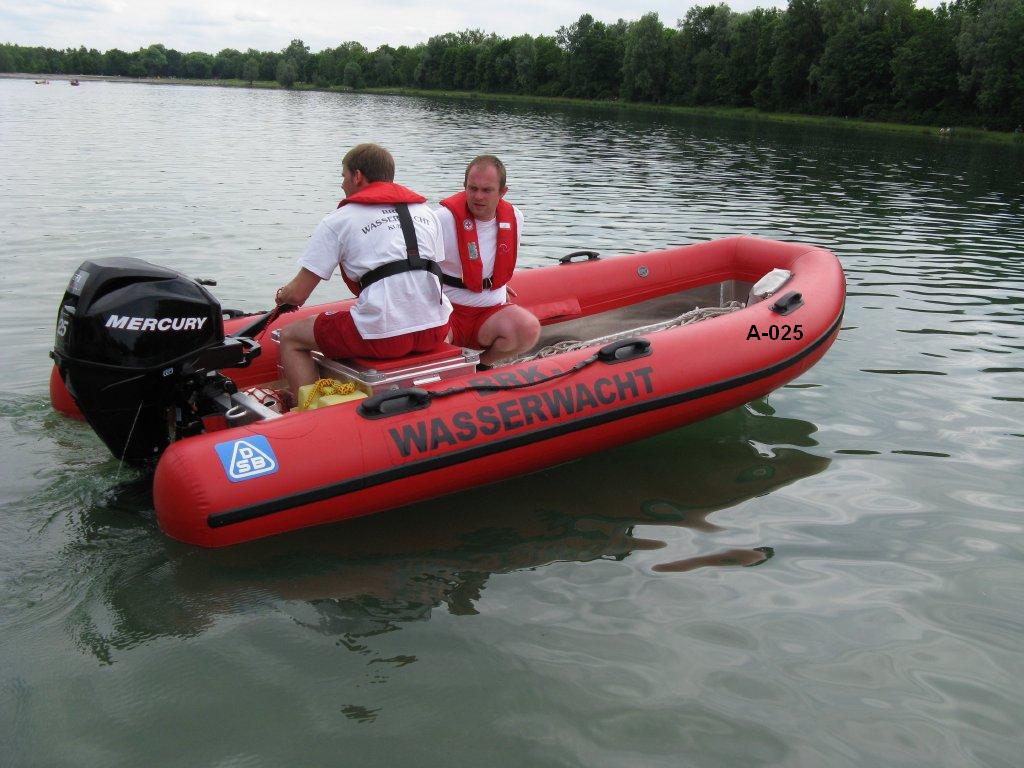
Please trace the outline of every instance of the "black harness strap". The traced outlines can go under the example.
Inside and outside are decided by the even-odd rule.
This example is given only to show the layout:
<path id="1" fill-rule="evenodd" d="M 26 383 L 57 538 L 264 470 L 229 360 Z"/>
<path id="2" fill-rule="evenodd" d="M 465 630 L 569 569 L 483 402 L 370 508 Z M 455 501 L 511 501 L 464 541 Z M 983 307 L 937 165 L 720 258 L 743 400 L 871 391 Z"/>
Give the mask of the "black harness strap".
<path id="1" fill-rule="evenodd" d="M 419 254 L 418 243 L 413 222 L 406 203 L 396 204 L 396 210 L 399 217 L 400 224 L 405 241 L 407 253 L 407 257 L 410 263 L 420 263 L 422 260 Z"/>
<path id="2" fill-rule="evenodd" d="M 444 285 L 457 288 L 467 289 L 466 285 L 462 279 L 457 277 L 446 274 L 443 274 L 442 278 L 441 278 Z M 483 290 L 489 290 L 492 288 L 493 282 L 491 277 L 483 278 L 482 285 Z"/>
<path id="3" fill-rule="evenodd" d="M 395 205 L 405 242 L 407 255 L 406 260 L 389 262 L 365 273 L 358 283 L 363 291 L 370 285 L 378 281 L 394 275 L 412 271 L 425 271 L 429 272 L 439 279 L 443 279 L 440 266 L 437 262 L 422 258 L 419 253 L 418 243 L 414 226 L 407 203 L 399 203 Z"/>
<path id="4" fill-rule="evenodd" d="M 435 275 L 440 280 L 442 276 L 440 265 L 436 262 L 420 258 L 420 264 L 414 264 L 409 261 L 398 261 L 390 262 L 374 269 L 364 275 L 360 282 L 360 287 L 364 290 L 373 283 L 391 276 L 411 271 L 426 271 Z"/>

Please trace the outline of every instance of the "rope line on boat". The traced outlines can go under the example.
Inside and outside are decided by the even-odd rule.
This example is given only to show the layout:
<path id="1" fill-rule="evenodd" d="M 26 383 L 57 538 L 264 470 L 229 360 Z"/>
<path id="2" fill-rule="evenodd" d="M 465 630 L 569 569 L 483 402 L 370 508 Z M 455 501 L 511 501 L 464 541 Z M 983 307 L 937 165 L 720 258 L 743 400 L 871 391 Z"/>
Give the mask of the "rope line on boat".
<path id="1" fill-rule="evenodd" d="M 469 384 L 442 390 L 433 390 L 428 392 L 430 399 L 445 397 L 471 391 L 480 392 L 493 392 L 527 388 L 572 374 L 582 370 L 595 362 L 599 359 L 599 355 L 595 353 L 577 363 L 564 371 L 554 373 L 526 382 L 521 382 L 513 384 Z"/>

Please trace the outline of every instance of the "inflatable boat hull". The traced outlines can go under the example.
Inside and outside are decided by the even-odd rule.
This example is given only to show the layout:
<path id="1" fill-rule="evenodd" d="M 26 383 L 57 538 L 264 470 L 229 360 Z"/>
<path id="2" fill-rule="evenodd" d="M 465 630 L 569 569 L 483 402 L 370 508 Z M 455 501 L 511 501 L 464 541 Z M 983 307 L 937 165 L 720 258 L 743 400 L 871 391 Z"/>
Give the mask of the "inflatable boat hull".
<path id="1" fill-rule="evenodd" d="M 535 311 L 546 326 L 614 310 L 645 298 L 726 280 L 753 281 L 777 266 L 794 272 L 783 291 L 800 294 L 803 303 L 789 314 L 779 314 L 771 299 L 719 318 L 644 336 L 649 345 L 625 350 L 624 360 L 596 361 L 576 373 L 542 381 L 587 359 L 595 350 L 585 349 L 427 386 L 437 391 L 459 383 L 525 386 L 493 392 L 472 391 L 432 400 L 424 407 L 381 418 L 364 418 L 353 403 L 197 436 L 170 445 L 156 469 L 154 492 L 159 524 L 170 537 L 201 546 L 223 546 L 384 510 L 533 471 L 713 416 L 765 395 L 802 374 L 823 356 L 838 335 L 844 303 L 844 280 L 834 255 L 812 247 L 742 237 L 673 250 L 524 271 L 513 282 L 517 303 Z"/>

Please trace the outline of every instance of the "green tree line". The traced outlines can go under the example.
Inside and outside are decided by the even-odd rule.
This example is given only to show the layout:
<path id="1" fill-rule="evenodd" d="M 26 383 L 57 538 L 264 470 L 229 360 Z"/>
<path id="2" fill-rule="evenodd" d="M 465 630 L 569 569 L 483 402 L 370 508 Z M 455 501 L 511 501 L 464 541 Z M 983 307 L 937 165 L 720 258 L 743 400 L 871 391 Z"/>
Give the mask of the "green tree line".
<path id="1" fill-rule="evenodd" d="M 725 106 L 938 125 L 962 124 L 1009 130 L 1024 124 L 1024 0 L 954 0 L 935 9 L 917 8 L 914 0 L 790 0 L 787 9 L 759 9 L 737 14 L 725 4 L 694 6 L 673 26 L 665 26 L 655 13 L 606 25 L 587 14 L 551 35 L 503 37 L 474 30 L 442 34 L 416 46 L 381 46 L 372 52 L 354 40 L 315 54 L 299 39 L 280 52 L 225 49 L 214 55 L 201 52 L 183 53 L 158 44 L 132 52 L 0 45 L 0 71 L 11 72 L 274 81 L 289 88 L 299 82 L 319 87 L 448 89 L 701 106 Z"/>

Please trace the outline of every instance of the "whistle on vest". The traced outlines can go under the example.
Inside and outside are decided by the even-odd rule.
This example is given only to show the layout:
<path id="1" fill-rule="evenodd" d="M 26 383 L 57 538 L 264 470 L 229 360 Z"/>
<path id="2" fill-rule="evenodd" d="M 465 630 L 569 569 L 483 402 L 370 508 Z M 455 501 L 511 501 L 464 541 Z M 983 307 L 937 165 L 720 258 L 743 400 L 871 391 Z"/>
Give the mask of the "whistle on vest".
<path id="1" fill-rule="evenodd" d="M 475 260 L 479 258 L 479 250 L 477 244 L 472 242 L 468 244 L 468 256 L 470 260 Z"/>

